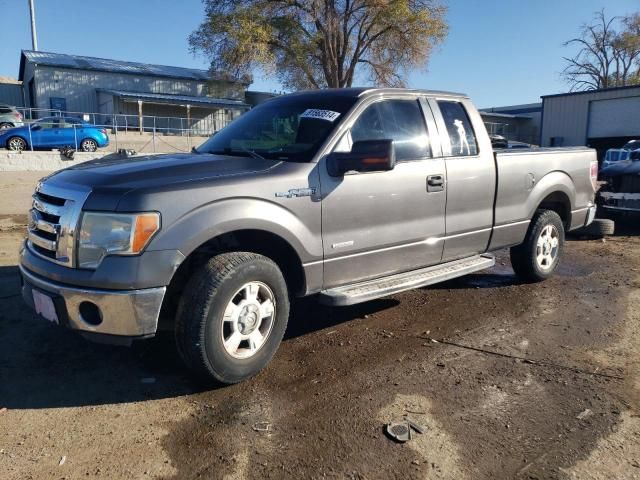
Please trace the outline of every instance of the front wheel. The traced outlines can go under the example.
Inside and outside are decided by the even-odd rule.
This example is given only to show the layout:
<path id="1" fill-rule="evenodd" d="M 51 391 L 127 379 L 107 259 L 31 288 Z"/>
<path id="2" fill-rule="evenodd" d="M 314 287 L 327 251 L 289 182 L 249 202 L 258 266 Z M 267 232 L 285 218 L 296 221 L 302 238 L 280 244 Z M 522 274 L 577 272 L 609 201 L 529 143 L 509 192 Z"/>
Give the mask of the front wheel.
<path id="1" fill-rule="evenodd" d="M 527 232 L 524 242 L 520 245 L 511 248 L 510 253 L 512 266 L 516 274 L 525 281 L 537 282 L 549 278 L 557 268 L 564 245 L 565 234 L 562 220 L 556 212 L 549 210 L 538 210 L 534 216 Z"/>
<path id="2" fill-rule="evenodd" d="M 175 331 L 178 350 L 186 365 L 198 375 L 223 384 L 232 384 L 253 376 L 267 365 L 277 350 L 285 331 L 289 314 L 289 301 L 287 287 L 283 276 L 277 265 L 267 257 L 250 252 L 232 252 L 214 256 L 196 271 L 186 285 L 178 308 Z"/>
<path id="3" fill-rule="evenodd" d="M 91 139 L 83 139 L 80 145 L 82 151 L 87 152 L 94 152 L 98 149 L 96 140 Z"/>

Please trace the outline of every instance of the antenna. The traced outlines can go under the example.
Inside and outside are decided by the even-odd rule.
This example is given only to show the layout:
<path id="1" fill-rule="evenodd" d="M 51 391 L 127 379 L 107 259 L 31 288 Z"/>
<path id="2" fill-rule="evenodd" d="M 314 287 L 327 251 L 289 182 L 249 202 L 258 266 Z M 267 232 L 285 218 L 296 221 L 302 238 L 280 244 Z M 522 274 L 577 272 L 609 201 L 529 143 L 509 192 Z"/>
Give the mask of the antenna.
<path id="1" fill-rule="evenodd" d="M 38 51 L 37 37 L 36 26 L 35 15 L 34 0 L 28 0 L 29 2 L 31 25 L 32 47 L 34 51 Z"/>

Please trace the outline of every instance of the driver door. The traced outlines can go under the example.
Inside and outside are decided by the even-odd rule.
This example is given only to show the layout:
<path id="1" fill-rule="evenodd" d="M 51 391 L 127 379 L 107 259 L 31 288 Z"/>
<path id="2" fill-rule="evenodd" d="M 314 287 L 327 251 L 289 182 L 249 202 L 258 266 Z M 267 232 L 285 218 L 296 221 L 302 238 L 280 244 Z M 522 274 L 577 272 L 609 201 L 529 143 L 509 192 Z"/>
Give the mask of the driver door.
<path id="1" fill-rule="evenodd" d="M 362 173 L 350 172 L 340 177 L 332 177 L 328 173 L 325 159 L 320 164 L 322 199 L 322 227 L 324 258 L 324 289 L 358 281 L 415 269 L 439 263 L 442 256 L 445 227 L 446 173 L 444 162 L 439 154 L 434 159 L 428 133 L 436 130 L 428 105 L 417 98 L 404 97 L 371 101 L 360 108 L 360 113 L 338 143 L 334 151 L 349 151 L 353 142 L 364 140 L 390 139 L 394 141 L 397 164 L 392 171 Z M 429 188 L 429 179 L 434 177 L 442 178 L 442 187 Z"/>
<path id="2" fill-rule="evenodd" d="M 55 132 L 59 125 L 59 119 L 55 118 L 48 118 L 36 122 L 31 128 L 31 139 L 34 148 L 47 148 L 55 146 L 55 141 L 56 137 Z"/>

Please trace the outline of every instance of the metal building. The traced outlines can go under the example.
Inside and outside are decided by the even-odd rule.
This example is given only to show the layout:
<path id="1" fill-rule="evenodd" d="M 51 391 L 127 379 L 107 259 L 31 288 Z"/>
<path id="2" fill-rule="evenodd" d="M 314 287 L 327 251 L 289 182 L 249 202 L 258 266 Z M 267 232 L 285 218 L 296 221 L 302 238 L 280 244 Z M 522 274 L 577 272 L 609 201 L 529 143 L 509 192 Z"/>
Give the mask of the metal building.
<path id="1" fill-rule="evenodd" d="M 0 104 L 6 104 L 11 106 L 20 107 L 24 107 L 23 91 L 21 82 L 5 77 L 0 77 Z"/>
<path id="2" fill-rule="evenodd" d="M 531 144 L 538 144 L 539 140 L 542 105 L 541 103 L 533 103 L 531 104 L 526 104 L 486 108 L 480 109 L 480 114 L 489 134 L 492 135 L 501 135 L 510 140 L 523 142 Z"/>
<path id="3" fill-rule="evenodd" d="M 102 115 L 102 120 L 95 123 L 107 123 L 114 114 L 130 115 L 135 124 L 135 118 L 153 117 L 183 118 L 214 122 L 218 120 L 225 122 L 239 115 L 249 107 L 244 101 L 244 92 L 250 83 L 249 79 L 212 78 L 211 73 L 205 70 L 149 64 L 47 52 L 23 50 L 20 58 L 19 79 L 23 85 L 26 106 L 39 109 Z M 139 128 L 151 128 L 144 122 Z"/>
<path id="4" fill-rule="evenodd" d="M 640 85 L 543 96 L 543 107 L 541 141 L 541 146 L 589 146 L 597 149 L 601 154 L 609 148 L 619 148 L 629 140 L 640 138 Z"/>

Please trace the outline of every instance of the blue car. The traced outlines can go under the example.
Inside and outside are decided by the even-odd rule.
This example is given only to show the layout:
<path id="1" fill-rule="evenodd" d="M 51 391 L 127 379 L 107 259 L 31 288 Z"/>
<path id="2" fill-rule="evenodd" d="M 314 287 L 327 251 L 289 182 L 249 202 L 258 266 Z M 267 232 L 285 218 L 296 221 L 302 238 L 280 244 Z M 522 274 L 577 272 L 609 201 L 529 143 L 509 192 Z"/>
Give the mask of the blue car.
<path id="1" fill-rule="evenodd" d="M 75 117 L 45 117 L 25 126 L 0 130 L 0 145 L 12 151 L 20 151 L 28 149 L 48 149 L 59 148 L 67 146 L 81 151 L 92 152 L 109 144 L 109 140 L 106 130 L 85 122 Z"/>

